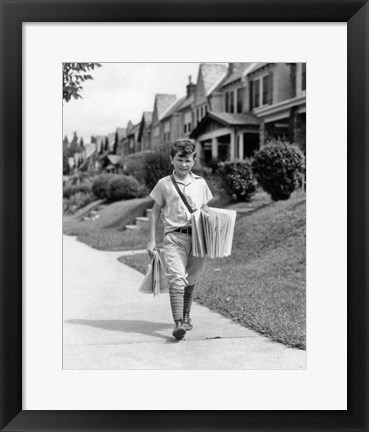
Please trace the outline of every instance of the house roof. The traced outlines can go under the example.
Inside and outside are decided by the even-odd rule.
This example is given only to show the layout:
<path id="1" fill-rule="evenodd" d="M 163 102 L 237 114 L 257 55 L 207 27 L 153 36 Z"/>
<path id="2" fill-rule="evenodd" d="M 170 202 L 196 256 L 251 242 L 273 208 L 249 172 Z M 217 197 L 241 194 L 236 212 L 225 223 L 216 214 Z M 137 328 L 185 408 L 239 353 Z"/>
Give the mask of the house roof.
<path id="1" fill-rule="evenodd" d="M 118 141 L 119 141 L 125 137 L 126 135 L 126 128 L 120 127 L 119 126 L 116 130 L 117 138 L 118 136 Z"/>
<path id="2" fill-rule="evenodd" d="M 92 154 L 96 152 L 96 144 L 92 143 L 86 143 L 85 146 L 86 155 L 86 159 L 88 159 Z"/>
<path id="3" fill-rule="evenodd" d="M 194 95 L 191 95 L 190 97 L 185 100 L 178 110 L 182 110 L 189 107 L 193 104 L 194 100 Z"/>
<path id="4" fill-rule="evenodd" d="M 127 137 L 133 135 L 139 131 L 140 123 L 137 124 L 132 126 L 130 129 L 129 134 L 128 132 Z"/>
<path id="5" fill-rule="evenodd" d="M 207 63 L 200 64 L 200 69 L 207 97 L 212 92 L 220 82 L 226 76 L 227 70 L 227 64 Z"/>
<path id="6" fill-rule="evenodd" d="M 163 115 L 167 113 L 166 112 L 171 105 L 176 102 L 176 95 L 172 94 L 157 94 L 155 100 L 157 115 L 158 119 L 161 120 Z"/>
<path id="7" fill-rule="evenodd" d="M 115 141 L 115 132 L 111 132 L 113 133 L 110 133 L 107 135 L 108 139 L 108 143 L 111 144 L 113 144 Z"/>
<path id="8" fill-rule="evenodd" d="M 260 69 L 266 65 L 270 64 L 268 63 L 264 63 L 258 62 L 260 63 L 254 63 L 254 64 L 247 73 L 249 74 L 254 72 L 259 69 Z"/>
<path id="9" fill-rule="evenodd" d="M 211 120 L 214 120 L 222 125 L 227 126 L 233 127 L 238 126 L 257 126 L 260 124 L 260 120 L 253 114 L 249 113 L 245 114 L 238 114 L 234 113 L 218 112 L 208 111 L 205 116 L 191 133 L 190 136 L 191 138 L 195 138 L 199 136 L 205 128 L 207 123 Z"/>
<path id="10" fill-rule="evenodd" d="M 153 113 L 152 111 L 148 112 L 150 111 L 144 111 L 143 114 L 143 118 L 144 120 L 146 125 L 150 125 L 152 123 Z"/>
<path id="11" fill-rule="evenodd" d="M 182 105 L 185 101 L 186 100 L 186 96 L 184 96 L 173 103 L 167 110 L 163 115 L 161 118 L 161 120 L 167 119 L 174 113 L 180 109 Z"/>
<path id="12" fill-rule="evenodd" d="M 221 83 L 221 87 L 225 86 L 240 79 L 249 68 L 250 70 L 250 65 L 252 68 L 253 63 L 248 62 L 250 63 L 235 63 L 234 66 L 235 68 L 233 72 L 227 77 L 225 81 Z"/>
<path id="13" fill-rule="evenodd" d="M 120 163 L 122 159 L 123 158 L 119 155 L 107 155 L 108 159 L 111 164 L 116 165 Z"/>

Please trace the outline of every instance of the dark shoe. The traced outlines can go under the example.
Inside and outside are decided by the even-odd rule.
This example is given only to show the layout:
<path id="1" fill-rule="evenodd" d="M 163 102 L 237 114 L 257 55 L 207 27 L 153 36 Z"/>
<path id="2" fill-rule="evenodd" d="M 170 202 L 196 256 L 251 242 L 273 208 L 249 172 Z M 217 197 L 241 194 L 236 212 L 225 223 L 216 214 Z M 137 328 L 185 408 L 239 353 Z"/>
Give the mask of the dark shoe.
<path id="1" fill-rule="evenodd" d="M 190 316 L 190 312 L 184 312 L 184 317 L 183 322 L 184 328 L 188 331 L 192 330 L 193 328 L 192 322 Z"/>
<path id="2" fill-rule="evenodd" d="M 175 323 L 175 327 L 172 333 L 173 336 L 178 340 L 182 340 L 184 337 L 186 333 L 186 329 L 184 327 L 182 323 L 182 321 L 176 321 Z"/>

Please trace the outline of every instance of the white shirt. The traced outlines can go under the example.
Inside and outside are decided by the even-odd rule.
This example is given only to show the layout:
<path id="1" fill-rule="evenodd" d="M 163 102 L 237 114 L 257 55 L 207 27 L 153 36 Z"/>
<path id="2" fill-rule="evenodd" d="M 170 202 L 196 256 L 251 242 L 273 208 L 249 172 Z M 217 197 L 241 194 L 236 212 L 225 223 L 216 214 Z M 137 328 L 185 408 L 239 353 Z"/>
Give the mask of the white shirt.
<path id="1" fill-rule="evenodd" d="M 163 207 L 163 218 L 165 233 L 172 231 L 180 227 L 191 226 L 191 215 L 172 182 L 170 176 L 166 176 L 158 181 L 157 185 L 155 186 L 150 195 L 158 205 Z M 205 180 L 201 177 L 190 172 L 185 183 L 173 174 L 181 191 L 186 198 L 190 206 L 196 211 L 208 203 L 213 197 L 213 196 Z"/>

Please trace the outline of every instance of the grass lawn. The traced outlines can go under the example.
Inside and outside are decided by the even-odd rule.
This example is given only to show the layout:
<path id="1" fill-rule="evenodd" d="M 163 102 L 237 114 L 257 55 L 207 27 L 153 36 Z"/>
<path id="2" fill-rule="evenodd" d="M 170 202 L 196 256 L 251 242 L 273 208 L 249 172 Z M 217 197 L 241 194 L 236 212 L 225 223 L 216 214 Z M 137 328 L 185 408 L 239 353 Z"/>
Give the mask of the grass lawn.
<path id="1" fill-rule="evenodd" d="M 146 197 L 117 202 L 108 205 L 99 212 L 99 218 L 93 221 L 91 220 L 86 221 L 81 220 L 81 216 L 87 213 L 82 209 L 79 215 L 64 217 L 63 224 L 63 233 L 67 235 L 77 236 L 78 240 L 100 250 L 135 250 L 145 248 L 148 240 L 148 232 L 144 230 L 133 231 L 125 230 L 125 226 L 131 224 L 135 224 L 135 218 L 139 216 L 144 216 L 146 209 L 152 208 L 153 204 L 151 198 Z M 163 224 L 159 223 L 157 234 L 158 247 L 162 247 L 163 229 Z"/>
<path id="2" fill-rule="evenodd" d="M 248 213 L 239 215 L 237 219 L 231 257 L 220 259 L 208 259 L 206 269 L 197 289 L 195 301 L 267 336 L 289 346 L 305 349 L 306 312 L 305 307 L 306 296 L 305 277 L 305 236 L 306 208 L 305 193 L 297 192 L 288 201 L 272 202 L 263 194 L 258 194 L 250 205 L 254 208 Z M 148 257 L 146 253 L 141 255 L 130 256 L 119 258 L 122 262 L 144 273 L 147 269 Z M 240 205 L 228 206 L 235 207 Z"/>

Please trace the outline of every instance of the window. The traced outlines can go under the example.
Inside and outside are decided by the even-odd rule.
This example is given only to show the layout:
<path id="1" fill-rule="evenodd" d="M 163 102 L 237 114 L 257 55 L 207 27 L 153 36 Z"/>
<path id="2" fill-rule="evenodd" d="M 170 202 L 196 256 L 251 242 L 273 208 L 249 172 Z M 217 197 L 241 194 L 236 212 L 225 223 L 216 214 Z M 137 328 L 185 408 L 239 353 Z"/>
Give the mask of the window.
<path id="1" fill-rule="evenodd" d="M 254 92 L 253 97 L 253 107 L 256 108 L 260 106 L 260 84 L 261 82 L 259 78 L 258 80 L 254 80 L 253 87 Z"/>
<path id="2" fill-rule="evenodd" d="M 235 112 L 234 109 L 234 92 L 232 91 L 230 92 L 226 92 L 225 95 L 225 111 L 231 113 Z"/>
<path id="3" fill-rule="evenodd" d="M 237 103 L 236 112 L 238 113 L 242 113 L 243 104 L 243 100 L 244 90 L 243 88 L 239 88 L 238 90 L 237 88 Z"/>
<path id="4" fill-rule="evenodd" d="M 200 116 L 200 110 L 201 109 L 197 108 L 196 113 L 197 123 L 199 123 L 201 119 Z"/>
<path id="5" fill-rule="evenodd" d="M 164 125 L 164 141 L 169 141 L 170 139 L 170 122 L 165 122 Z"/>
<path id="6" fill-rule="evenodd" d="M 302 88 L 301 86 L 302 91 L 306 90 L 306 63 L 302 63 Z"/>
<path id="7" fill-rule="evenodd" d="M 250 109 L 260 107 L 260 106 L 272 103 L 273 86 L 272 85 L 272 74 L 269 74 L 250 82 Z"/>
<path id="8" fill-rule="evenodd" d="M 225 112 L 229 112 L 229 94 L 227 91 L 225 94 Z"/>
<path id="9" fill-rule="evenodd" d="M 191 111 L 189 111 L 185 113 L 184 120 L 184 133 L 190 132 L 191 130 L 191 124 L 192 120 Z"/>
<path id="10" fill-rule="evenodd" d="M 234 111 L 234 93 L 233 91 L 229 93 L 229 98 L 230 102 L 229 107 L 230 111 L 229 112 L 233 113 Z"/>
<path id="11" fill-rule="evenodd" d="M 263 77 L 263 93 L 262 104 L 264 105 L 270 103 L 271 100 L 270 95 L 270 85 L 271 77 L 268 75 Z"/>

